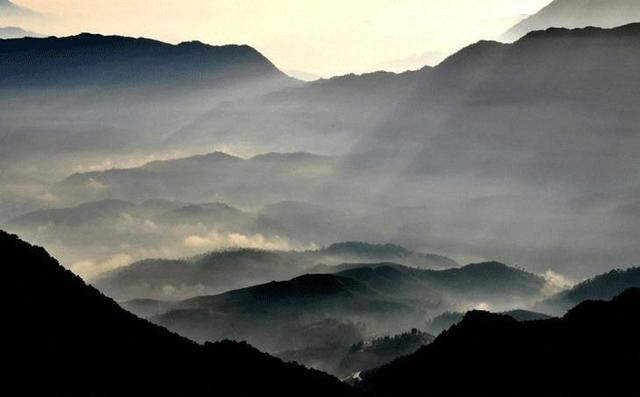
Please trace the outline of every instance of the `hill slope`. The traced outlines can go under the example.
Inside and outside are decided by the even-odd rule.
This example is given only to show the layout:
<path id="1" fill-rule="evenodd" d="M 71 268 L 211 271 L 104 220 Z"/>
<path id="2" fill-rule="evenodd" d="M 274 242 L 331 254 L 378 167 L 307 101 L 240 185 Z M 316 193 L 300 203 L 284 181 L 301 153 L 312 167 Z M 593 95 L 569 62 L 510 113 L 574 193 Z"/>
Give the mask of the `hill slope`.
<path id="1" fill-rule="evenodd" d="M 33 394 L 46 388 L 46 394 L 61 395 L 160 395 L 247 394 L 300 395 L 301 391 L 315 395 L 348 395 L 351 391 L 336 380 L 326 375 L 289 364 L 261 353 L 247 345 L 228 342 L 200 345 L 178 336 L 124 311 L 113 301 L 87 285 L 78 277 L 63 268 L 43 250 L 20 241 L 17 237 L 0 232 L 0 246 L 4 257 L 3 270 L 6 278 L 14 281 L 4 291 L 7 297 L 19 296 L 27 285 L 32 291 L 29 299 L 15 300 L 4 319 L 13 325 L 10 330 L 10 346 L 4 346 L 6 358 L 12 362 L 12 370 L 24 375 L 23 365 L 29 365 L 28 376 L 39 381 L 22 383 L 19 390 L 26 394 Z"/>
<path id="2" fill-rule="evenodd" d="M 545 29 L 553 27 L 564 28 L 580 28 L 590 26 L 606 28 L 610 28 L 634 22 L 640 22 L 640 3 L 634 0 L 556 0 L 537 13 L 525 19 L 510 29 L 502 36 L 502 40 L 511 41 L 516 40 L 532 31 Z"/>
<path id="3" fill-rule="evenodd" d="M 468 313 L 462 322 L 445 332 L 432 343 L 410 356 L 399 359 L 388 365 L 364 374 L 360 387 L 375 396 L 409 395 L 412 391 L 424 389 L 435 395 L 524 395 L 528 396 L 551 395 L 626 395 L 631 390 L 635 390 L 635 364 L 640 358 L 640 341 L 637 336 L 640 331 L 640 290 L 634 288 L 608 302 L 592 301 L 582 303 L 560 319 L 519 322 L 508 316 L 477 312 Z"/>

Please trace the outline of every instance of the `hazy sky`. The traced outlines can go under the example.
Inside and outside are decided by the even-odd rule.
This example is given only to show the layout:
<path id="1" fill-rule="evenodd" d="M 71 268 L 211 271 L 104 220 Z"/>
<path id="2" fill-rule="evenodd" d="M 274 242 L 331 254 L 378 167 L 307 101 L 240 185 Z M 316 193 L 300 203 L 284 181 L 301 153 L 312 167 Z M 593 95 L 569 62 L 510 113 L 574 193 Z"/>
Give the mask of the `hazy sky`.
<path id="1" fill-rule="evenodd" d="M 480 39 L 492 39 L 505 31 L 524 14 L 534 13 L 551 1 L 549 0 L 281 0 L 15 0 L 16 3 L 47 14 L 46 24 L 41 21 L 24 22 L 23 26 L 35 31 L 55 35 L 72 34 L 84 31 L 151 37 L 173 42 L 196 39 L 213 44 L 241 43 L 255 46 L 283 70 L 299 70 L 324 75 L 370 71 L 378 65 L 431 51 L 451 52 Z"/>

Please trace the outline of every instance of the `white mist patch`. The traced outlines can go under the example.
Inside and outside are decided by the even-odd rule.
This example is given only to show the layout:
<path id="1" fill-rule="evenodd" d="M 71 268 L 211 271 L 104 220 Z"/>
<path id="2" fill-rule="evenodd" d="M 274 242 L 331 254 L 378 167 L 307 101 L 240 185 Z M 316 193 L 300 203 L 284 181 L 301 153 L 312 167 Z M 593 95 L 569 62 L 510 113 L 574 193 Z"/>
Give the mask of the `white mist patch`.
<path id="1" fill-rule="evenodd" d="M 51 193 L 43 193 L 35 197 L 37 200 L 46 203 L 54 203 L 60 200 L 59 199 L 59 198 Z"/>
<path id="2" fill-rule="evenodd" d="M 545 286 L 543 290 L 543 294 L 549 296 L 566 289 L 571 287 L 573 284 L 568 278 L 560 274 L 549 269 L 544 273 L 544 277 L 547 281 Z"/>
<path id="3" fill-rule="evenodd" d="M 102 273 L 126 266 L 132 262 L 133 258 L 129 255 L 120 253 L 101 260 L 84 260 L 73 263 L 70 267 L 73 272 L 80 275 L 85 278 L 90 278 Z"/>
<path id="4" fill-rule="evenodd" d="M 207 249 L 215 249 L 231 247 L 237 247 L 270 250 L 290 250 L 291 248 L 288 240 L 277 236 L 267 238 L 261 234 L 247 235 L 239 233 L 231 233 L 227 234 L 214 231 L 204 235 L 193 234 L 184 239 L 184 245 L 189 248 L 198 250 Z"/>
<path id="5" fill-rule="evenodd" d="M 140 218 L 135 217 L 128 213 L 124 212 L 119 215 L 118 221 L 115 226 L 119 232 L 129 232 L 133 231 L 141 233 L 150 233 L 158 231 L 159 229 L 158 225 L 150 219 Z"/>
<path id="6" fill-rule="evenodd" d="M 93 178 L 88 178 L 87 185 L 89 188 L 95 191 L 99 191 L 104 190 L 107 186 L 104 184 L 98 181 Z"/>

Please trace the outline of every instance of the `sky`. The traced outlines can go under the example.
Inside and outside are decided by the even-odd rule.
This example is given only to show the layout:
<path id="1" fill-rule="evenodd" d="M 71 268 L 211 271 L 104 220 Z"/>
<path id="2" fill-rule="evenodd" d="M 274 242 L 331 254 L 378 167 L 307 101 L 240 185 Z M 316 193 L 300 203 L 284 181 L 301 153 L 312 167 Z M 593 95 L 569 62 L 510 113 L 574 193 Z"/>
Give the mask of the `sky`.
<path id="1" fill-rule="evenodd" d="M 149 37 L 171 42 L 197 40 L 211 44 L 248 44 L 258 49 L 281 69 L 301 71 L 326 76 L 375 71 L 381 65 L 431 52 L 451 53 L 480 39 L 495 39 L 525 15 L 534 13 L 548 4 L 551 0 L 259 0 L 15 0 L 14 3 L 42 12 L 46 17 L 23 22 L 24 27 L 42 34 L 69 35 L 85 31 L 99 33 Z"/>

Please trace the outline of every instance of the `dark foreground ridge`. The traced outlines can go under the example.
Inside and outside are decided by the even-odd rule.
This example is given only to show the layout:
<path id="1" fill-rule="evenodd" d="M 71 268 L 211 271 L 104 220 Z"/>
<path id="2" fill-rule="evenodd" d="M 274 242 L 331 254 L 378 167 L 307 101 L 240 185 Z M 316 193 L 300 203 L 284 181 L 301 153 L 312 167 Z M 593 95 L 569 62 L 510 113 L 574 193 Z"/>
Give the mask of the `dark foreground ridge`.
<path id="1" fill-rule="evenodd" d="M 467 314 L 462 322 L 445 332 L 432 343 L 410 356 L 399 359 L 388 365 L 364 374 L 359 387 L 376 396 L 390 396 L 413 395 L 412 391 L 418 390 L 437 396 L 505 396 L 630 395 L 637 392 L 637 366 L 640 359 L 640 289 L 630 289 L 610 301 L 586 301 L 571 310 L 562 318 L 535 321 L 519 322 L 508 316 L 475 311 Z"/>
<path id="2" fill-rule="evenodd" d="M 199 396 L 207 395 L 342 396 L 353 395 L 353 390 L 333 377 L 293 364 L 288 364 L 260 352 L 246 344 L 227 342 L 199 345 L 128 313 L 111 300 L 62 267 L 41 248 L 32 246 L 0 230 L 0 251 L 3 257 L 4 300 L 11 307 L 2 320 L 9 332 L 2 348 L 5 362 L 10 368 L 9 377 L 19 395 L 86 396 Z"/>

